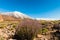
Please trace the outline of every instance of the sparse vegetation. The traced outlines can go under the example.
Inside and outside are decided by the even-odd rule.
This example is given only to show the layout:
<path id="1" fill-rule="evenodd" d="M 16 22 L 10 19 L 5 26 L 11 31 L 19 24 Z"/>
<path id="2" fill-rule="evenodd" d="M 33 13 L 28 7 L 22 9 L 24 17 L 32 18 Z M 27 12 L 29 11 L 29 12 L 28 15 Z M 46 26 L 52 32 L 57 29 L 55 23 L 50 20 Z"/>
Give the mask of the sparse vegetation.
<path id="1" fill-rule="evenodd" d="M 24 21 L 22 21 L 18 26 L 16 30 L 16 32 L 15 35 L 17 35 L 17 37 L 15 37 L 17 40 L 33 40 L 33 39 L 37 34 L 39 29 L 41 28 L 41 25 L 36 21 L 35 20 L 24 20 Z M 17 38 L 18 37 L 18 38 Z"/>
<path id="2" fill-rule="evenodd" d="M 48 31 L 48 29 L 46 28 L 42 28 L 41 30 L 40 28 L 39 34 L 44 34 L 45 36 Z"/>
<path id="3" fill-rule="evenodd" d="M 53 40 L 54 40 L 57 35 L 56 35 L 56 31 L 58 31 L 60 33 L 60 21 L 58 20 L 58 21 L 45 21 L 45 20 L 41 20 L 42 21 L 32 20 L 32 19 L 24 19 L 24 20 L 22 20 L 21 22 L 4 21 L 4 22 L 0 22 L 0 29 L 2 29 L 0 30 L 1 31 L 1 33 L 5 33 L 6 35 L 9 35 L 9 37 L 8 38 L 14 38 L 18 40 L 32 40 L 37 37 L 36 36 L 37 34 L 43 35 L 43 38 L 44 36 L 49 37 L 47 39 L 50 39 L 53 38 Z M 0 40 L 4 40 L 5 38 L 4 37 L 0 37 Z M 14 30 L 15 30 L 15 33 L 14 33 Z M 59 39 L 60 36 L 59 37 L 57 37 Z M 51 29 L 53 29 L 52 31 Z M 6 33 L 6 31 L 8 32 Z M 14 33 L 14 35 L 12 35 Z M 46 35 L 46 33 L 48 34 Z M 54 35 L 56 35 L 55 37 Z M 50 37 L 51 35 L 52 37 Z M 50 35 L 50 36 L 47 36 Z M 0 34 L 2 36 L 2 35 Z M 1 30 L 2 30 L 2 31 Z M 11 33 L 10 32 L 11 32 Z M 10 34 L 9 33 L 10 33 Z M 51 33 L 52 33 L 52 34 Z M 59 34 L 60 35 L 60 34 Z"/>

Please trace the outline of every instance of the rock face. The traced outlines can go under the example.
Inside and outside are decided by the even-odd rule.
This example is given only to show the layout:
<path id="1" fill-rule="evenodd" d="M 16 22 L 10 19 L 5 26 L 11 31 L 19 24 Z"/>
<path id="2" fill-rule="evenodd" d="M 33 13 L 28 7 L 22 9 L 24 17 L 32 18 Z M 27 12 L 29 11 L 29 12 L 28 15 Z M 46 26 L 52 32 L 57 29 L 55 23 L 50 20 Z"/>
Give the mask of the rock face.
<path id="1" fill-rule="evenodd" d="M 3 20 L 3 18 L 1 14 L 0 16 L 0 22 L 4 21 Z"/>
<path id="2" fill-rule="evenodd" d="M 44 36 L 39 34 L 38 33 L 37 38 L 32 39 L 34 40 L 49 40 Z"/>
<path id="3" fill-rule="evenodd" d="M 4 39 L 2 40 L 8 40 L 13 36 L 15 32 L 15 27 L 14 29 L 12 25 L 8 25 L 8 26 L 1 29 L 0 30 L 0 40 Z"/>

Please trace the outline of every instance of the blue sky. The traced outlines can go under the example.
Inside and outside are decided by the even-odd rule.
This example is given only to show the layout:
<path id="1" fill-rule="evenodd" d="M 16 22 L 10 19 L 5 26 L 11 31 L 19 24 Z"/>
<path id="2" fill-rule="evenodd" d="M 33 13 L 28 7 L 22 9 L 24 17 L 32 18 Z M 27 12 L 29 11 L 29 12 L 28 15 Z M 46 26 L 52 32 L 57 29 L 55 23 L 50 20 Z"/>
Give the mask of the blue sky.
<path id="1" fill-rule="evenodd" d="M 3 11 L 1 12 L 6 11 L 18 11 L 28 15 L 35 18 L 53 18 L 60 19 L 60 0 L 0 0 L 0 11 Z"/>

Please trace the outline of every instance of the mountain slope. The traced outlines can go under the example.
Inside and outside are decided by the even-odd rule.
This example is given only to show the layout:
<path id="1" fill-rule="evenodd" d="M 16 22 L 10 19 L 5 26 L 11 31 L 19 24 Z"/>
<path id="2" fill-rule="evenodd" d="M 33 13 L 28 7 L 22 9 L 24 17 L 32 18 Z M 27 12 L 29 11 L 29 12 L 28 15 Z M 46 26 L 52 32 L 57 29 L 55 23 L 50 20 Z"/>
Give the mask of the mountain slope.
<path id="1" fill-rule="evenodd" d="M 14 17 L 18 19 L 19 18 L 20 19 L 21 18 L 22 19 L 28 18 L 28 19 L 34 19 L 34 20 L 47 20 L 47 21 L 52 21 L 53 20 L 54 21 L 54 20 L 58 20 L 58 19 L 53 19 L 53 18 L 33 18 L 27 15 L 17 11 L 14 11 L 14 12 L 2 12 L 2 13 L 0 13 L 0 14 L 2 14 L 2 15 L 12 16 L 10 17 L 12 20 L 13 18 L 11 18 L 11 17 Z"/>
<path id="2" fill-rule="evenodd" d="M 2 17 L 4 20 L 5 21 L 19 21 L 21 19 L 13 17 L 12 16 L 2 15 Z"/>
<path id="3" fill-rule="evenodd" d="M 4 15 L 12 16 L 16 18 L 22 18 L 20 19 L 28 18 L 32 18 L 27 15 L 17 11 L 13 11 L 15 12 L 8 12 L 0 13 Z"/>

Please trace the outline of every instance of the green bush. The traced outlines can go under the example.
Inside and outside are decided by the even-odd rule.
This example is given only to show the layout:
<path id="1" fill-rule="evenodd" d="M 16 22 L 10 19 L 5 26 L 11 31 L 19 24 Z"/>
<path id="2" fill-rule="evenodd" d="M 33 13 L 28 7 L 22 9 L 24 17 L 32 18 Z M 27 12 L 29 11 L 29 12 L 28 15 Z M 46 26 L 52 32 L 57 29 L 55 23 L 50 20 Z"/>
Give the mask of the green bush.
<path id="1" fill-rule="evenodd" d="M 39 34 L 46 34 L 47 31 L 48 33 L 48 29 L 47 28 L 43 28 L 39 30 Z"/>
<path id="2" fill-rule="evenodd" d="M 4 40 L 5 39 L 1 36 L 0 35 L 0 40 Z"/>

